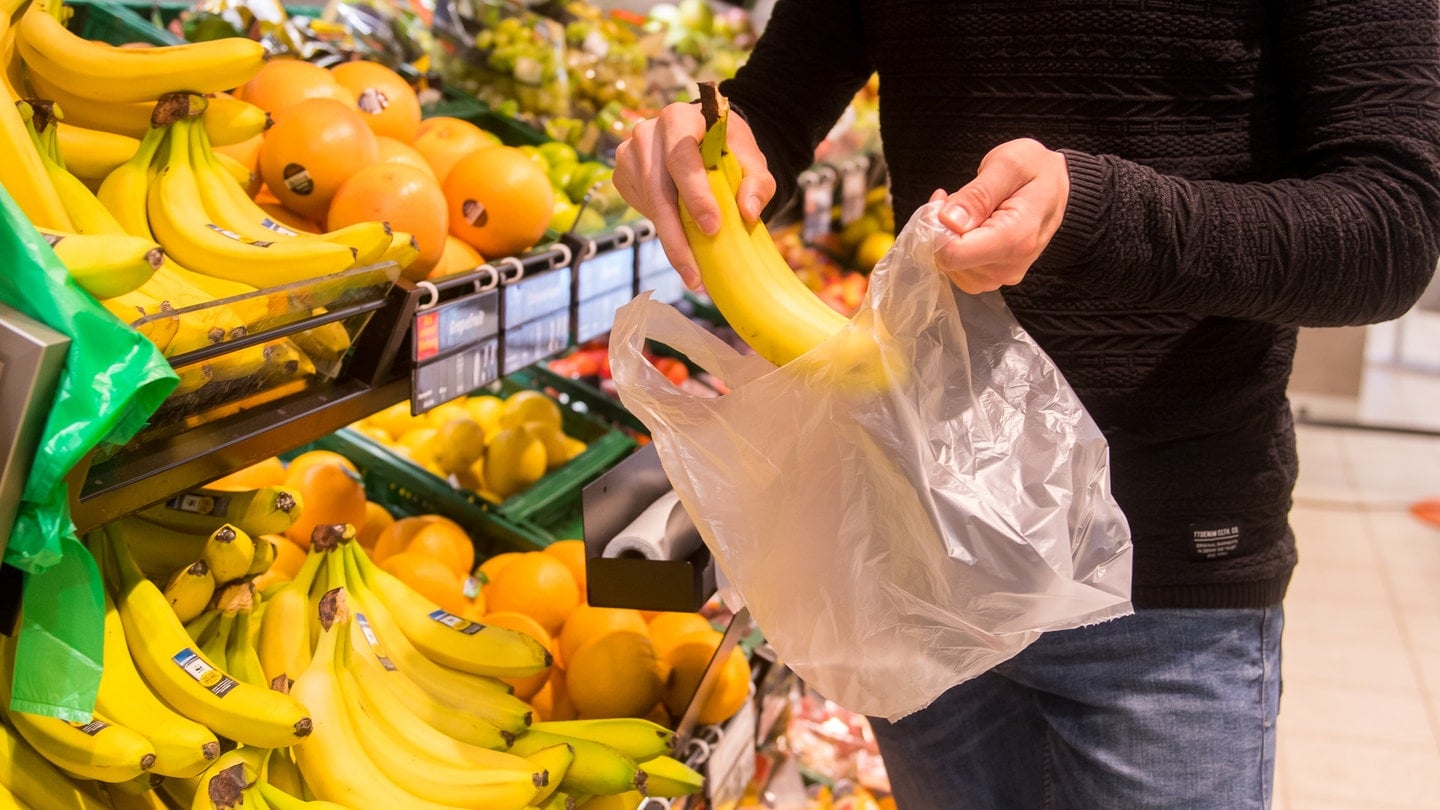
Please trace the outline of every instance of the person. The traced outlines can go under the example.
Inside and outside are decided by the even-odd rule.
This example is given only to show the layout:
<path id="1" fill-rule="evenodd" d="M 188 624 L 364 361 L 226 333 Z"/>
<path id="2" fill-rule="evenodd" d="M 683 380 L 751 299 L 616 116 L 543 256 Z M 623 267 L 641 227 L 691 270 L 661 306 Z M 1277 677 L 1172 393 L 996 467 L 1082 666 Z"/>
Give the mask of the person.
<path id="1" fill-rule="evenodd" d="M 1283 596 L 1298 554 L 1287 519 L 1298 462 L 1286 389 L 1299 329 L 1384 322 L 1405 312 L 1425 288 L 1440 254 L 1440 17 L 1434 1 L 1014 0 L 987 2 L 779 0 L 747 63 L 720 89 L 732 104 L 728 143 L 745 171 L 735 199 L 749 222 L 789 199 L 816 146 L 872 71 L 879 77 L 881 143 L 898 223 L 931 201 L 940 201 L 939 220 L 957 234 L 936 257 L 960 295 L 999 289 L 1013 314 L 1060 368 L 1110 443 L 1113 493 L 1129 520 L 1134 546 L 1133 615 L 1077 629 L 1046 633 L 1016 656 L 895 723 L 871 719 L 897 802 L 903 810 L 991 808 L 1261 808 L 1272 798 Z M 626 200 L 654 223 L 667 257 L 692 289 L 700 281 L 677 214 L 679 198 L 709 233 L 718 221 L 695 146 L 704 128 L 697 105 L 673 103 L 639 125 L 616 152 L 615 183 Z"/>

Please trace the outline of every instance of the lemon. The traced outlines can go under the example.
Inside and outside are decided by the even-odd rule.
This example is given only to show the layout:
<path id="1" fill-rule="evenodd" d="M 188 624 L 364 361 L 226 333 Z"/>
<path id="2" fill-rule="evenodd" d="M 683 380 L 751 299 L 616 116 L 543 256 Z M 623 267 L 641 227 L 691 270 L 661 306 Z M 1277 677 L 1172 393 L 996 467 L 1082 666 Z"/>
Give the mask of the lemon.
<path id="1" fill-rule="evenodd" d="M 453 419 L 464 417 L 469 417 L 469 412 L 462 400 L 453 400 L 442 404 L 424 414 L 423 417 L 428 426 L 437 428 Z"/>
<path id="2" fill-rule="evenodd" d="M 482 426 L 469 416 L 467 410 L 464 415 L 453 418 L 440 425 L 425 446 L 438 466 L 448 473 L 456 473 L 467 470 L 485 452 L 485 436 Z"/>
<path id="3" fill-rule="evenodd" d="M 558 430 L 561 426 L 561 411 L 558 404 L 542 392 L 526 389 L 514 393 L 504 400 L 504 406 L 501 417 L 501 426 L 506 428 L 519 427 L 527 422 L 543 422 L 551 424 Z"/>
<path id="4" fill-rule="evenodd" d="M 487 437 L 493 436 L 501 428 L 500 421 L 504 406 L 504 400 L 496 396 L 489 395 L 470 396 L 464 403 L 469 415 L 482 426 Z"/>
<path id="5" fill-rule="evenodd" d="M 415 424 L 423 420 L 410 414 L 410 402 L 406 400 L 394 404 L 364 419 L 361 423 L 376 427 L 388 434 L 392 440 L 398 439 L 406 433 Z"/>
<path id="6" fill-rule="evenodd" d="M 527 421 L 521 426 L 525 431 L 541 442 L 545 449 L 547 470 L 553 470 L 565 464 L 572 456 L 570 447 L 565 440 L 568 438 L 558 426 L 548 422 L 536 421 Z"/>
<path id="7" fill-rule="evenodd" d="M 485 455 L 485 484 L 503 499 L 529 488 L 546 473 L 546 453 L 543 443 L 522 427 L 503 428 L 493 436 L 487 447 Z"/>

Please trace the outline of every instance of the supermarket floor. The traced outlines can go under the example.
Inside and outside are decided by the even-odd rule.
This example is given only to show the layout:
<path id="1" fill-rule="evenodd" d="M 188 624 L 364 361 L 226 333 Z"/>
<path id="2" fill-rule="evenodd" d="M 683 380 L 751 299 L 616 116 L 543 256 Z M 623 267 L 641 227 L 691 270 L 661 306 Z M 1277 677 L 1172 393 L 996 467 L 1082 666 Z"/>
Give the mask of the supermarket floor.
<path id="1" fill-rule="evenodd" d="M 1440 435 L 1301 424 L 1298 429 L 1301 472 L 1292 516 L 1301 559 L 1287 598 L 1282 670 L 1284 681 L 1277 749 L 1275 810 L 1412 810 L 1440 808 L 1440 529 L 1411 516 L 1407 508 L 1417 500 L 1440 497 Z M 1382 369 L 1367 370 L 1366 389 L 1389 392 L 1366 401 L 1357 417 L 1365 424 L 1404 424 L 1433 431 L 1440 427 L 1440 373 L 1419 375 Z"/>

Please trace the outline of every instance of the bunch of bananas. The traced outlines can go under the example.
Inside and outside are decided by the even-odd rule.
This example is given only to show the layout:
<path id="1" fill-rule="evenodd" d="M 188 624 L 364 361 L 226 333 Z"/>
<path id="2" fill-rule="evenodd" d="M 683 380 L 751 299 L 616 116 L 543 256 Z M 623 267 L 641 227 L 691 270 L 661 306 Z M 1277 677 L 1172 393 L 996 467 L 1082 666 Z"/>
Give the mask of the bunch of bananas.
<path id="1" fill-rule="evenodd" d="M 721 226 L 713 237 L 702 231 L 682 201 L 680 207 L 682 224 L 707 293 L 728 323 L 755 352 L 781 367 L 828 343 L 827 351 L 806 358 L 823 378 L 837 386 L 859 391 L 882 391 L 907 372 L 903 360 L 888 350 L 888 339 L 866 310 L 853 321 L 841 315 L 808 289 L 777 249 L 764 222 L 744 223 L 735 200 L 743 172 L 736 157 L 726 149 L 729 104 L 712 81 L 700 84 L 701 105 L 708 126 L 699 148 L 708 183 L 721 215 Z M 831 340 L 843 332 L 844 340 Z"/>

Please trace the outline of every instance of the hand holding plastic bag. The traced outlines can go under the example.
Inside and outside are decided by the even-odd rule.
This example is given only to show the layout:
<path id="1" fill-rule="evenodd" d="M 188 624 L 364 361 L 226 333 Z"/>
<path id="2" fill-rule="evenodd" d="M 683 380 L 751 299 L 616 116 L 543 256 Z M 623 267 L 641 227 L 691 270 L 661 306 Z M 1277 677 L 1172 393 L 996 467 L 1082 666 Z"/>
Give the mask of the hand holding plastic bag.
<path id="1" fill-rule="evenodd" d="M 1013 656 L 1044 631 L 1078 626 L 1129 613 L 1131 539 L 1126 521 L 1109 492 L 1108 445 L 1058 370 L 1015 320 L 998 294 L 959 294 L 933 266 L 935 245 L 949 236 L 931 204 L 917 212 L 874 272 L 863 309 L 840 334 L 783 368 L 735 350 L 645 293 L 618 311 L 610 343 L 612 372 L 623 403 L 649 427 L 665 471 L 722 569 L 783 661 L 823 695 L 853 711 L 895 719 L 921 709 L 949 688 Z M 732 392 L 717 398 L 695 397 L 676 388 L 642 356 L 647 338 L 669 346 L 728 383 Z M 822 358 L 856 354 L 856 341 L 872 341 L 893 383 L 882 390 L 858 388 Z"/>

